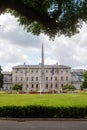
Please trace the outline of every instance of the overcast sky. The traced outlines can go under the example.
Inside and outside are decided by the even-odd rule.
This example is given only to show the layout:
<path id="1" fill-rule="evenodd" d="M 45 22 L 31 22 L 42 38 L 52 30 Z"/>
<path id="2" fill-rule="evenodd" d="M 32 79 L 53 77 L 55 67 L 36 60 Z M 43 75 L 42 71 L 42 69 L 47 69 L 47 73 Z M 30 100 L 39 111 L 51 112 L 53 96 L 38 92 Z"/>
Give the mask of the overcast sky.
<path id="1" fill-rule="evenodd" d="M 24 30 L 22 26 L 19 26 L 19 24 L 14 16 L 12 16 L 9 14 L 4 14 L 0 15 L 0 65 L 1 65 L 3 70 L 6 71 L 11 70 L 12 67 L 16 65 L 21 65 L 25 63 L 30 65 L 32 64 L 36 65 L 40 63 L 41 61 L 41 49 L 42 43 L 44 44 L 45 62 L 45 64 L 56 64 L 56 63 L 69 66 L 72 68 L 77 68 L 82 69 L 80 68 L 86 69 L 87 67 L 87 25 L 85 24 L 83 24 L 83 26 L 80 31 L 80 33 L 75 35 L 70 38 L 66 37 L 62 35 L 61 37 L 56 37 L 54 41 L 50 41 L 48 37 L 46 35 L 34 36 L 33 34 L 25 32 L 27 31 L 25 30 Z"/>

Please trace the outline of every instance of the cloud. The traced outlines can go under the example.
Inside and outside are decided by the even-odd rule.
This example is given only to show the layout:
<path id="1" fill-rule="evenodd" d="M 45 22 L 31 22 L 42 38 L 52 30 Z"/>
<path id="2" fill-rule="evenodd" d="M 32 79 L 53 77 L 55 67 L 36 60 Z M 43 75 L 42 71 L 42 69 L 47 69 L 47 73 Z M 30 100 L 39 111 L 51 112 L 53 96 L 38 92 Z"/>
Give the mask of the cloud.
<path id="1" fill-rule="evenodd" d="M 0 35 L 1 33 L 0 38 L 3 40 L 5 40 L 9 43 L 14 44 L 25 47 L 25 48 L 30 47 L 34 47 L 34 48 L 38 46 L 41 41 L 41 39 L 36 36 L 34 36 L 30 33 L 27 33 L 26 30 L 24 30 L 22 26 L 19 26 L 19 23 L 18 23 L 16 18 L 15 17 L 10 15 L 11 14 L 4 14 L 6 15 L 1 15 L 0 18 L 1 19 L 0 24 L 1 26 L 0 31 Z"/>
<path id="2" fill-rule="evenodd" d="M 63 35 L 59 36 L 61 37 L 56 37 L 54 41 L 49 40 L 49 37 L 43 34 L 40 34 L 40 36 L 34 36 L 33 34 L 25 32 L 27 31 L 25 30 L 24 30 L 22 26 L 19 26 L 19 25 L 16 18 L 15 17 L 10 15 L 11 14 L 2 14 L 0 17 L 0 58 L 0 63 L 3 67 L 4 70 L 9 69 L 13 66 L 19 64 L 23 64 L 25 61 L 27 65 L 28 64 L 39 64 L 40 61 L 41 63 L 41 48 L 42 44 L 44 45 L 45 57 L 45 64 L 56 64 L 56 61 L 57 63 L 65 65 L 70 66 L 73 68 L 87 68 L 87 57 L 86 59 L 87 53 L 87 35 L 86 37 L 87 31 L 87 26 L 84 22 L 82 29 L 78 29 L 80 30 L 80 33 L 75 35 L 70 38 Z"/>
<path id="3" fill-rule="evenodd" d="M 21 51 L 19 47 L 18 49 L 17 47 L 10 44 L 4 42 L 4 44 L 2 43 L 0 43 L 0 62 L 1 60 L 4 64 L 4 62 L 13 63 L 21 61 L 23 62 L 26 61 L 27 62 L 28 60 L 28 56 Z"/>

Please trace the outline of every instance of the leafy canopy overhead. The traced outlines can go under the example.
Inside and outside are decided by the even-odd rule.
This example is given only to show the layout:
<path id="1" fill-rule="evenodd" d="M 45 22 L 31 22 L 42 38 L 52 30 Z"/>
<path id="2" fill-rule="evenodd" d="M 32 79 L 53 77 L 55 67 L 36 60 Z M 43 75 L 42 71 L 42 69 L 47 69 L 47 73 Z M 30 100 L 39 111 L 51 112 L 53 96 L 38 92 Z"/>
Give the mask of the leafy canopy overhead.
<path id="1" fill-rule="evenodd" d="M 0 13 L 6 12 L 6 11 L 11 13 L 12 14 L 16 17 L 17 17 L 18 21 L 21 25 L 24 25 L 24 28 L 27 29 L 28 32 L 32 32 L 33 34 L 38 35 L 41 33 L 43 33 L 47 34 L 51 38 L 55 37 L 55 35 L 59 35 L 63 34 L 67 36 L 71 36 L 77 33 L 78 33 L 78 28 L 82 26 L 83 21 L 87 22 L 87 0 L 1 0 L 0 3 Z"/>

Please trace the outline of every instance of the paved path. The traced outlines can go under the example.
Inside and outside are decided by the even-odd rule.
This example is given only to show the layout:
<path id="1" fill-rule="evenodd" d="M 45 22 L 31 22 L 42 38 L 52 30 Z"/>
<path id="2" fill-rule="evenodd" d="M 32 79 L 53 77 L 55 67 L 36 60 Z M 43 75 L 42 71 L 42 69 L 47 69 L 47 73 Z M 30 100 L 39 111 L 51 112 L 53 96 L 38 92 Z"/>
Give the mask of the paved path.
<path id="1" fill-rule="evenodd" d="M 17 121 L 13 120 L 14 121 L 6 120 L 0 120 L 0 130 L 87 130 L 87 121 L 67 121 L 69 120 L 65 121 L 27 121 L 29 120 L 25 121 L 19 121 L 21 120 Z"/>

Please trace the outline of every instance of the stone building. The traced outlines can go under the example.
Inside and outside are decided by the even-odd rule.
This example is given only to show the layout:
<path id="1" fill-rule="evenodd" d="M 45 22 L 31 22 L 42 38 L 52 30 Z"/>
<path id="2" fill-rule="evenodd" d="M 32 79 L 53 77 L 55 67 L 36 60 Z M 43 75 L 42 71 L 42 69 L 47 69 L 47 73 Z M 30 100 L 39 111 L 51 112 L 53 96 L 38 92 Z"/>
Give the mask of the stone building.
<path id="1" fill-rule="evenodd" d="M 72 69 L 71 76 L 71 84 L 75 86 L 77 90 L 81 89 L 82 82 L 84 78 L 83 79 L 83 75 L 85 71 L 84 69 Z"/>
<path id="2" fill-rule="evenodd" d="M 3 78 L 4 83 L 3 86 L 3 90 L 11 90 L 12 80 L 12 72 L 3 72 L 4 77 Z"/>
<path id="3" fill-rule="evenodd" d="M 28 92 L 50 92 L 54 91 L 58 92 L 61 91 L 63 86 L 66 85 L 70 85 L 72 82 L 73 86 L 75 82 L 74 83 L 75 78 L 73 77 L 75 77 L 73 71 L 71 74 L 71 67 L 70 67 L 63 65 L 58 65 L 58 63 L 57 63 L 54 65 L 44 65 L 44 49 L 42 44 L 42 59 L 41 64 L 37 65 L 21 65 L 15 66 L 12 68 L 12 72 L 6 72 L 2 73 L 4 74 L 4 82 L 3 89 L 6 90 L 10 90 L 11 85 L 14 84 L 22 84 L 23 88 L 23 91 Z M 72 74 L 72 79 L 71 77 Z"/>
<path id="4" fill-rule="evenodd" d="M 54 91 L 59 92 L 61 90 L 63 85 L 70 84 L 74 85 L 77 88 L 75 89 L 80 89 L 80 87 L 82 83 L 83 79 L 83 75 L 85 71 L 86 70 L 80 69 L 72 69 L 71 71 L 71 68 L 67 66 L 63 65 L 57 65 L 59 64 L 53 65 L 44 65 L 44 81 L 43 83 L 42 76 L 43 76 L 42 73 L 41 64 L 37 65 L 21 65 L 15 66 L 12 68 L 12 72 L 3 72 L 4 78 L 3 90 L 11 90 L 11 85 L 14 84 L 22 84 L 23 86 L 23 91 L 28 92 L 32 92 L 30 91 L 36 92 L 34 91 L 41 92 L 43 91 L 46 92 Z M 44 82 L 44 87 L 43 85 Z"/>
<path id="5" fill-rule="evenodd" d="M 67 66 L 61 65 L 44 65 L 44 81 L 42 82 L 43 75 L 42 74 L 42 69 L 41 65 L 20 65 L 13 67 L 12 76 L 12 83 L 14 84 L 19 83 L 17 84 L 22 84 L 23 86 L 23 91 L 28 92 L 34 91 L 34 92 L 38 91 L 36 92 L 46 92 L 55 91 L 59 92 L 62 89 L 63 85 L 70 84 L 71 84 L 71 68 Z M 44 82 L 44 87 L 43 85 Z"/>

